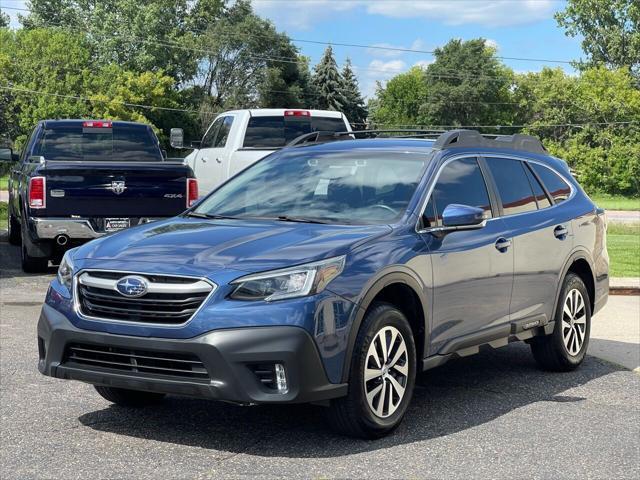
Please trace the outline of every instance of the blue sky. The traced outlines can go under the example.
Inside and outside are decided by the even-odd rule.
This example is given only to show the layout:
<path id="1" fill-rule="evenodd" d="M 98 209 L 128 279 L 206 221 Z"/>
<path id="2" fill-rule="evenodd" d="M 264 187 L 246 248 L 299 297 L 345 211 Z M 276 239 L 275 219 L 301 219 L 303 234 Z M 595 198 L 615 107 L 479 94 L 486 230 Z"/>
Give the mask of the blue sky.
<path id="1" fill-rule="evenodd" d="M 499 56 L 556 60 L 575 60 L 581 56 L 580 39 L 567 37 L 553 19 L 554 12 L 565 7 L 565 0 L 252 0 L 257 13 L 272 20 L 279 30 L 287 32 L 292 39 L 327 42 L 385 46 L 430 51 L 453 38 L 469 39 L 483 37 L 497 47 Z M 374 92 L 376 81 L 384 81 L 416 64 L 428 64 L 434 57 L 428 54 L 350 47 L 334 45 L 334 51 L 339 65 L 349 56 L 355 65 L 362 91 L 369 96 Z M 503 60 L 516 71 L 538 71 L 544 66 L 558 66 L 572 72 L 569 64 L 534 61 Z M 313 64 L 319 59 L 326 45 L 295 41 L 302 53 L 310 57 Z M 25 2 L 21 0 L 0 0 L 0 7 L 24 7 Z M 17 26 L 17 11 L 3 10 L 12 16 L 12 25 Z"/>

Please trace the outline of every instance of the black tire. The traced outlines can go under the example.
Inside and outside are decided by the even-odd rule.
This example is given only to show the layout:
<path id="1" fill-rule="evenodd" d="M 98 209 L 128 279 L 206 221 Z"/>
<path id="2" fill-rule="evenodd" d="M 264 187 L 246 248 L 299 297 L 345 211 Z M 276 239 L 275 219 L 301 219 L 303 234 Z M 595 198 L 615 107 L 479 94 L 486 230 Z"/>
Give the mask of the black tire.
<path id="1" fill-rule="evenodd" d="M 166 394 L 132 390 L 94 385 L 96 391 L 106 400 L 123 407 L 141 407 L 160 403 L 164 398 Z"/>
<path id="2" fill-rule="evenodd" d="M 28 253 L 33 247 L 33 245 L 26 230 L 26 221 L 23 215 L 21 229 L 21 263 L 23 271 L 27 273 L 43 273 L 47 272 L 49 259 L 48 257 L 33 256 Z"/>
<path id="3" fill-rule="evenodd" d="M 11 245 L 17 246 L 21 245 L 21 238 L 20 225 L 14 215 L 9 212 L 8 219 L 8 240 Z"/>
<path id="4" fill-rule="evenodd" d="M 539 367 L 548 371 L 565 372 L 575 370 L 583 361 L 588 347 L 590 335 L 591 314 L 590 299 L 588 291 L 582 279 L 573 273 L 568 273 L 564 280 L 555 314 L 555 325 L 552 334 L 532 339 L 531 346 L 533 355 Z M 584 332 L 581 338 L 580 334 L 582 324 L 571 320 L 572 315 L 568 315 L 565 311 L 565 303 L 569 301 L 567 296 L 576 290 L 581 294 L 584 305 L 584 310 L 575 315 L 581 321 L 584 317 Z M 574 336 L 583 339 L 580 346 L 571 342 Z M 565 338 L 569 338 L 569 342 L 565 342 Z M 569 350 L 573 348 L 573 353 Z"/>
<path id="5" fill-rule="evenodd" d="M 415 383 L 416 367 L 415 345 L 412 330 L 404 314 L 391 304 L 378 302 L 371 306 L 364 319 L 355 342 L 350 368 L 348 396 L 333 400 L 328 412 L 329 422 L 336 431 L 349 436 L 368 439 L 379 438 L 392 432 L 401 422 L 411 400 Z M 385 375 L 366 381 L 364 377 L 366 365 L 373 360 L 368 356 L 371 344 L 384 330 L 384 335 L 394 330 L 401 334 L 401 338 L 396 336 L 396 353 L 401 349 L 399 342 L 403 340 L 406 348 L 406 356 L 399 361 L 399 366 L 403 368 L 406 364 L 408 374 L 395 377 L 400 372 L 387 368 Z M 383 400 L 381 391 L 385 388 L 393 400 L 395 390 L 388 377 L 392 376 L 404 382 L 404 395 L 398 398 L 397 406 L 391 415 L 391 405 L 387 410 L 388 417 L 383 418 L 378 416 L 368 402 L 365 389 L 374 390 L 381 385 L 381 389 L 372 401 L 378 400 L 378 406 Z M 394 345 L 389 345 L 390 351 L 388 365 L 390 364 Z"/>

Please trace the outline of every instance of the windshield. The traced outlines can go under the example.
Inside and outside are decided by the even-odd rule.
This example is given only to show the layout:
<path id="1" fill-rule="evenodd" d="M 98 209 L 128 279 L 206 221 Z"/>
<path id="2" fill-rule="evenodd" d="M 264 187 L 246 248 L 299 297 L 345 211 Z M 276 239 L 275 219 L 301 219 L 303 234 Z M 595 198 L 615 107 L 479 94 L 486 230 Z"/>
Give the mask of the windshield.
<path id="1" fill-rule="evenodd" d="M 163 157 L 157 139 L 151 130 L 145 125 L 115 125 L 111 128 L 91 128 L 83 127 L 82 123 L 59 125 L 49 128 L 45 128 L 41 133 L 32 155 L 42 156 L 49 161 L 162 161 Z"/>
<path id="2" fill-rule="evenodd" d="M 427 161 L 427 154 L 396 152 L 349 151 L 339 152 L 312 152 L 303 150 L 283 152 L 269 156 L 238 175 L 214 192 L 197 207 L 194 213 L 203 215 L 248 218 L 270 218 L 297 221 L 313 220 L 332 223 L 363 223 L 367 224 L 388 223 L 404 213 L 422 175 Z"/>

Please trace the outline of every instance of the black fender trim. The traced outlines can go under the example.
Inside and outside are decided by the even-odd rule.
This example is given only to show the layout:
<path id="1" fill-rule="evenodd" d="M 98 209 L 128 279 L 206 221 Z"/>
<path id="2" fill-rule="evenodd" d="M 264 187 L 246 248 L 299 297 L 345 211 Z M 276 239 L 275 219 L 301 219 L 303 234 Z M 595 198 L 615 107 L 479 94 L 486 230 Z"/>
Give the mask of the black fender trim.
<path id="1" fill-rule="evenodd" d="M 406 267 L 402 267 L 394 266 L 392 271 L 387 270 L 382 272 L 371 280 L 363 290 L 366 293 L 360 297 L 356 303 L 358 307 L 357 312 L 350 329 L 347 349 L 343 366 L 342 381 L 347 383 L 349 376 L 352 357 L 356 339 L 366 312 L 376 296 L 387 286 L 398 283 L 407 285 L 415 292 L 419 299 L 425 317 L 424 336 L 425 354 L 428 349 L 428 343 L 430 332 L 430 312 L 427 308 L 428 304 L 425 293 L 416 273 L 412 270 Z"/>

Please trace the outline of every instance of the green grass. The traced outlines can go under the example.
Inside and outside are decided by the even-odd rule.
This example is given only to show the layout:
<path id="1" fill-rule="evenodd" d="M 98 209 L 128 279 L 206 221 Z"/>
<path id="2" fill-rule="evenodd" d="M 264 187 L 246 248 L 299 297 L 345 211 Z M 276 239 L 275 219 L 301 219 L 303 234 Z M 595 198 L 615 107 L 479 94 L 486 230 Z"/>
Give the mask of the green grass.
<path id="1" fill-rule="evenodd" d="M 9 174 L 4 175 L 0 176 L 0 190 L 8 190 L 8 186 Z"/>
<path id="2" fill-rule="evenodd" d="M 632 224 L 609 223 L 607 237 L 607 247 L 610 259 L 610 277 L 640 277 L 640 223 Z"/>
<path id="3" fill-rule="evenodd" d="M 0 230 L 5 230 L 8 228 L 7 226 L 8 208 L 8 204 L 5 202 L 0 202 Z"/>
<path id="4" fill-rule="evenodd" d="M 589 197 L 595 202 L 597 206 L 605 209 L 606 210 L 640 210 L 640 197 L 632 198 L 634 197 L 627 197 L 619 195 L 598 194 L 594 194 Z"/>

